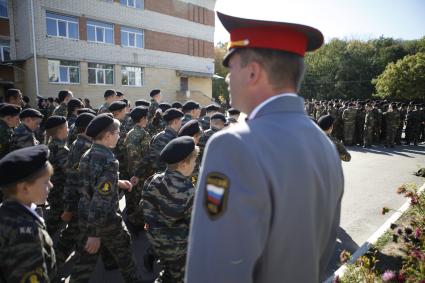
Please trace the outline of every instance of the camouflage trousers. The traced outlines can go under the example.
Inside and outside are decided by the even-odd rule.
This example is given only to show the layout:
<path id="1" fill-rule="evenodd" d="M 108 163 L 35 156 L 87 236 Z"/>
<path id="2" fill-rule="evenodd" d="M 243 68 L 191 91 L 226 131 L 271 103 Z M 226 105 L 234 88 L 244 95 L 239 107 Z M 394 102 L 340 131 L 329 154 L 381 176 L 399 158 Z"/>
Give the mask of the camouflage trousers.
<path id="1" fill-rule="evenodd" d="M 186 232 L 179 231 L 178 234 L 184 234 L 182 235 L 177 235 L 168 229 L 165 233 L 162 229 L 155 230 L 153 229 L 148 230 L 147 236 L 153 247 L 155 255 L 159 258 L 163 268 L 155 282 L 170 283 L 179 283 L 184 281 L 185 265 L 187 251 L 187 237 L 183 236 Z"/>
<path id="2" fill-rule="evenodd" d="M 346 145 L 352 145 L 353 143 L 354 136 L 355 132 L 355 124 L 353 123 L 344 123 L 344 141 Z"/>
<path id="3" fill-rule="evenodd" d="M 61 217 L 64 208 L 63 203 L 62 196 L 59 197 L 49 193 L 48 201 L 49 205 L 49 209 L 46 212 L 46 224 L 47 230 L 50 236 L 53 237 L 53 236 L 60 228 L 63 224 Z"/>
<path id="4" fill-rule="evenodd" d="M 397 144 L 401 144 L 402 137 L 402 133 L 403 127 L 402 125 L 398 127 L 396 132 L 395 139 L 395 143 Z"/>
<path id="5" fill-rule="evenodd" d="M 78 246 L 77 253 L 77 257 L 71 273 L 71 277 L 70 282 L 89 282 L 91 275 L 95 269 L 98 258 L 100 253 L 106 269 L 111 266 L 117 265 L 125 282 L 142 282 L 142 279 L 137 269 L 134 257 L 131 248 L 131 238 L 123 222 L 121 222 L 121 226 L 110 227 L 110 230 L 105 232 L 101 237 L 101 246 L 99 252 L 95 254 L 90 254 L 85 251 L 84 247 L 88 237 L 85 222 L 80 220 L 80 227 L 81 235 Z"/>
<path id="6" fill-rule="evenodd" d="M 79 227 L 78 218 L 75 214 L 71 220 L 67 225 L 66 228 L 61 231 L 58 239 L 54 246 L 55 247 L 56 259 L 58 269 L 60 269 L 72 252 L 76 250 L 79 237 L 80 237 L 80 231 Z"/>
<path id="7" fill-rule="evenodd" d="M 373 144 L 374 137 L 372 128 L 365 127 L 364 132 L 364 144 L 365 146 L 369 146 Z"/>
<path id="8" fill-rule="evenodd" d="M 389 146 L 394 146 L 394 143 L 396 135 L 396 128 L 387 128 L 386 133 L 386 145 Z"/>
<path id="9" fill-rule="evenodd" d="M 144 225 L 143 213 L 141 209 L 139 209 L 139 205 L 141 198 L 142 193 L 141 190 L 141 185 L 138 185 L 137 186 L 133 188 L 131 192 L 125 191 L 126 209 L 127 216 L 130 223 L 131 224 L 137 227 L 143 227 Z M 143 184 L 143 182 L 140 182 L 140 184 Z"/>

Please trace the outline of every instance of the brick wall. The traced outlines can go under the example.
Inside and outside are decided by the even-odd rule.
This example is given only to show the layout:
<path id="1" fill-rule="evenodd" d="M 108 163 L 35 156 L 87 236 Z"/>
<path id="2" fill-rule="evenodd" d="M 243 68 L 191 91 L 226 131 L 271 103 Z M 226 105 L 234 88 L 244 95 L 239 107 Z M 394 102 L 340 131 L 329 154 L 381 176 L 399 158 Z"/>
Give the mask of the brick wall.
<path id="1" fill-rule="evenodd" d="M 79 34 L 80 40 L 87 40 L 87 18 L 85 17 L 79 17 Z"/>
<path id="2" fill-rule="evenodd" d="M 10 33 L 9 20 L 7 19 L 0 18 L 0 36 L 5 36 L 9 37 L 10 35 Z"/>

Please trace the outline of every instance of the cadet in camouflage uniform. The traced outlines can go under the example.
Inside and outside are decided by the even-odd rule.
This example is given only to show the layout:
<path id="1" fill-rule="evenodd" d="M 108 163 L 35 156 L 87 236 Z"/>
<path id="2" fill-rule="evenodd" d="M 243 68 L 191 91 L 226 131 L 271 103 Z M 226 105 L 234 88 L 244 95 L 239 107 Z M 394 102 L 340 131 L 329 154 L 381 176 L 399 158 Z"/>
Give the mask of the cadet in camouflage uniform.
<path id="1" fill-rule="evenodd" d="M 10 148 L 13 131 L 13 129 L 19 125 L 19 116 L 21 109 L 20 107 L 15 105 L 9 104 L 4 104 L 0 106 L 0 159 L 4 157 L 8 153 L 10 152 Z M 0 201 L 1 203 L 1 198 Z"/>
<path id="2" fill-rule="evenodd" d="M 372 107 L 368 102 L 365 107 L 366 111 L 364 129 L 364 140 L 363 147 L 369 147 L 373 144 L 374 140 L 374 134 L 375 116 Z"/>
<path id="3" fill-rule="evenodd" d="M 68 127 L 70 127 L 74 124 L 76 119 L 77 119 L 78 114 L 78 110 L 83 108 L 84 105 L 83 104 L 79 99 L 73 98 L 68 102 L 67 107 L 67 115 Z"/>
<path id="4" fill-rule="evenodd" d="M 315 119 L 318 120 L 321 116 L 325 115 L 327 111 L 325 106 L 320 103 L 316 104 L 316 106 Z"/>
<path id="5" fill-rule="evenodd" d="M 333 129 L 333 125 L 334 119 L 331 115 L 326 115 L 319 118 L 318 123 L 320 127 L 326 134 L 334 144 L 335 145 L 341 160 L 347 162 L 351 161 L 351 156 L 344 146 L 341 141 L 337 140 L 336 138 L 331 135 Z"/>
<path id="6" fill-rule="evenodd" d="M 407 109 L 407 105 L 403 104 L 400 104 L 399 108 L 400 116 L 400 122 L 397 131 L 395 139 L 395 143 L 398 145 L 401 145 L 402 138 L 402 134 L 406 117 Z"/>
<path id="7" fill-rule="evenodd" d="M 353 145 L 353 141 L 355 133 L 355 127 L 357 111 L 354 107 L 354 103 L 350 102 L 352 103 L 349 103 L 349 107 L 343 111 L 342 117 L 344 124 L 344 141 L 345 145 Z"/>
<path id="8" fill-rule="evenodd" d="M 224 115 L 220 113 L 215 113 L 211 118 L 211 122 L 210 127 L 211 128 L 204 132 L 204 133 L 201 137 L 199 143 L 200 152 L 199 157 L 200 157 L 200 161 L 202 161 L 203 154 L 207 143 L 210 137 L 217 132 L 224 128 L 224 126 L 226 122 L 225 116 Z"/>
<path id="9" fill-rule="evenodd" d="M 355 135 L 355 144 L 357 144 L 362 145 L 364 140 L 364 125 L 366 113 L 364 107 L 365 102 L 360 102 L 358 107 L 356 116 Z"/>
<path id="10" fill-rule="evenodd" d="M 161 159 L 167 163 L 167 169 L 164 173 L 157 174 L 151 179 L 148 185 L 144 187 L 143 194 L 143 198 L 141 203 L 147 228 L 147 236 L 162 264 L 163 270 L 156 282 L 169 282 L 178 283 L 183 282 L 189 230 L 190 220 L 195 190 L 191 182 L 190 177 L 194 168 L 197 155 L 197 150 L 193 138 L 185 136 L 176 138 L 167 145 L 161 153 Z"/>
<path id="11" fill-rule="evenodd" d="M 0 162 L 0 188 L 3 192 L 6 200 L 0 205 L 0 282 L 51 282 L 55 276 L 56 271 L 55 256 L 52 239 L 47 232 L 43 219 L 36 213 L 34 203 L 45 203 L 48 192 L 52 185 L 49 180 L 52 173 L 52 168 L 48 161 L 48 150 L 46 146 L 41 145 L 29 147 L 12 152 L 5 156 Z M 24 190 L 31 190 L 31 194 L 25 193 Z M 21 198 L 24 193 L 26 198 Z"/>
<path id="12" fill-rule="evenodd" d="M 39 111 L 31 108 L 22 111 L 19 116 L 22 123 L 16 128 L 14 130 L 11 141 L 11 151 L 14 150 L 26 147 L 37 145 L 40 143 L 35 137 L 35 132 L 39 126 L 42 120 L 43 116 Z"/>
<path id="13" fill-rule="evenodd" d="M 388 111 L 384 113 L 386 124 L 386 143 L 385 145 L 390 147 L 393 148 L 394 146 L 395 136 L 400 124 L 400 115 L 399 111 L 398 111 L 395 103 L 391 104 Z"/>
<path id="14" fill-rule="evenodd" d="M 71 91 L 67 90 L 61 90 L 58 94 L 58 102 L 61 104 L 53 111 L 52 115 L 62 116 L 67 117 L 67 105 L 69 101 L 73 98 L 73 94 Z"/>
<path id="15" fill-rule="evenodd" d="M 150 143 L 150 147 L 148 159 L 154 173 L 165 171 L 166 167 L 165 163 L 160 160 L 160 154 L 164 147 L 173 139 L 177 137 L 182 123 L 181 117 L 183 117 L 183 113 L 177 109 L 171 108 L 164 112 L 163 118 L 167 123 L 165 130 L 159 133 L 153 137 Z"/>
<path id="16" fill-rule="evenodd" d="M 219 107 L 213 104 L 206 106 L 206 115 L 200 119 L 200 122 L 203 130 L 208 130 L 210 127 L 210 117 L 216 113 L 219 109 Z"/>
<path id="17" fill-rule="evenodd" d="M 47 119 L 45 127 L 47 135 L 47 141 L 50 152 L 49 161 L 52 165 L 54 170 L 54 173 L 51 179 L 53 186 L 49 193 L 48 198 L 49 209 L 47 210 L 46 219 L 46 224 L 49 234 L 53 236 L 59 229 L 63 222 L 62 223 L 61 215 L 63 211 L 63 199 L 64 186 L 66 178 L 66 170 L 69 150 L 66 145 L 66 141 L 68 132 L 66 117 L 53 115 Z"/>
<path id="18" fill-rule="evenodd" d="M 416 104 L 413 109 L 407 113 L 406 122 L 406 144 L 410 144 L 412 141 L 415 146 L 418 144 L 420 133 L 420 126 L 423 121 L 422 113 L 419 110 L 419 108 Z"/>
<path id="19" fill-rule="evenodd" d="M 151 123 L 155 115 L 157 110 L 159 107 L 159 103 L 161 99 L 161 92 L 159 89 L 155 89 L 151 91 L 150 94 L 151 99 L 148 114 L 148 122 Z"/>
<path id="20" fill-rule="evenodd" d="M 70 145 L 76 140 L 78 134 L 78 130 L 76 126 L 75 128 L 75 124 L 71 125 L 67 125 L 69 126 L 69 131 L 67 140 L 67 144 Z M 78 110 L 77 111 L 77 118 L 78 120 L 78 116 L 83 113 L 92 113 L 90 114 L 96 115 L 96 111 L 93 110 L 89 108 L 82 108 Z"/>
<path id="21" fill-rule="evenodd" d="M 127 109 L 126 110 L 127 104 L 122 101 L 114 101 L 109 107 L 109 111 L 113 114 L 114 118 L 120 121 L 120 137 L 117 144 L 113 150 L 113 152 L 120 164 L 119 170 L 121 177 L 125 178 L 129 178 L 129 175 L 127 171 L 127 160 L 126 147 L 124 143 L 127 136 L 127 132 L 123 123 L 125 118 Z"/>
<path id="22" fill-rule="evenodd" d="M 163 118 L 162 115 L 165 111 L 171 108 L 171 105 L 168 103 L 161 103 L 158 108 L 150 124 L 148 124 L 147 130 L 151 136 L 154 136 L 165 129 L 166 125 L 166 123 Z"/>
<path id="23" fill-rule="evenodd" d="M 127 155 L 127 170 L 131 176 L 136 176 L 135 171 L 141 161 L 146 159 L 149 151 L 149 145 L 151 138 L 147 131 L 144 129 L 147 124 L 148 108 L 142 107 L 136 107 L 131 111 L 130 115 L 135 125 L 132 130 L 128 134 L 125 143 Z M 140 178 L 136 179 L 132 178 L 131 180 L 134 187 L 132 191 L 126 193 L 126 210 L 128 218 L 128 222 L 132 225 L 136 233 L 143 229 L 144 223 L 143 218 L 139 216 L 138 211 L 137 213 L 139 203 L 141 198 L 141 186 L 136 186 L 139 182 L 142 186 L 147 176 L 143 174 Z M 142 165 L 143 169 L 147 170 L 147 164 Z"/>
<path id="24" fill-rule="evenodd" d="M 82 181 L 81 194 L 78 209 L 78 213 L 81 235 L 77 256 L 71 275 L 70 282 L 88 282 L 97 262 L 99 254 L 98 250 L 103 255 L 105 250 L 114 258 L 120 270 L 125 282 L 143 282 L 138 272 L 131 249 L 131 241 L 130 236 L 123 221 L 119 205 L 119 188 L 130 191 L 132 187 L 130 182 L 118 179 L 119 163 L 111 150 L 118 143 L 120 122 L 106 113 L 100 115 L 93 119 L 87 128 L 86 134 L 93 139 L 93 146 L 82 156 L 79 166 Z"/>
<path id="25" fill-rule="evenodd" d="M 183 105 L 182 109 L 184 116 L 182 120 L 182 126 L 183 126 L 189 121 L 193 119 L 199 119 L 200 113 L 201 112 L 200 105 L 197 103 L 193 101 L 188 101 Z"/>
<path id="26" fill-rule="evenodd" d="M 372 113 L 374 117 L 373 133 L 373 137 L 374 143 L 379 144 L 380 142 L 381 131 L 382 121 L 382 113 L 380 109 L 379 108 L 379 103 L 374 103 L 373 106 Z"/>
<path id="27" fill-rule="evenodd" d="M 60 235 L 55 247 L 58 268 L 59 270 L 69 256 L 76 248 L 80 232 L 78 224 L 78 204 L 80 197 L 79 189 L 82 185 L 81 175 L 79 169 L 79 163 L 82 155 L 88 150 L 89 150 L 92 144 L 91 138 L 86 135 L 85 132 L 87 126 L 95 116 L 91 113 L 82 113 L 77 118 L 74 125 L 77 133 L 78 133 L 76 141 L 70 145 L 68 157 L 68 161 L 66 171 L 66 179 L 64 187 L 63 200 L 63 208 L 64 212 L 61 216 L 62 219 L 67 225 L 65 229 L 61 231 Z"/>
<path id="28" fill-rule="evenodd" d="M 198 145 L 203 135 L 203 131 L 198 120 L 191 120 L 181 127 L 178 134 L 179 137 L 184 136 L 188 136 L 193 138 L 195 142 L 195 145 Z M 200 156 L 197 156 L 195 167 L 192 174 L 192 182 L 195 186 L 196 185 L 199 173 L 199 171 L 201 160 Z M 223 117 L 224 117 L 224 115 L 220 113 Z"/>
<path id="29" fill-rule="evenodd" d="M 109 89 L 105 91 L 104 96 L 105 102 L 99 107 L 98 114 L 100 114 L 109 112 L 109 107 L 116 99 L 116 91 L 111 89 Z"/>

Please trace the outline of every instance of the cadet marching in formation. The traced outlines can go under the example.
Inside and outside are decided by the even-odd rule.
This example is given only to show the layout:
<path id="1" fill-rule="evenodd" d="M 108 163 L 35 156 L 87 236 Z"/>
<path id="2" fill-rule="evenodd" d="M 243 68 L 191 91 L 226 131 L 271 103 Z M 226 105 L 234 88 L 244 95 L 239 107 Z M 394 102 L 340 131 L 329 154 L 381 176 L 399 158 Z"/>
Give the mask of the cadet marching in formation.
<path id="1" fill-rule="evenodd" d="M 0 208 L 1 227 L 0 240 L 0 282 L 60 282 L 60 271 L 71 254 L 75 253 L 69 282 L 88 282 L 100 255 L 106 269 L 119 269 L 126 282 L 144 282 L 137 268 L 131 248 L 131 234 L 136 235 L 145 229 L 151 245 L 145 265 L 147 270 L 152 270 L 152 266 L 158 259 L 163 270 L 158 278 L 159 282 L 183 282 L 191 211 L 201 156 L 207 141 L 213 134 L 237 121 L 240 112 L 235 109 L 229 109 L 228 118 L 219 112 L 220 106 L 212 105 L 206 106 L 206 116 L 200 118 L 201 106 L 193 101 L 169 103 L 162 102 L 160 89 L 151 91 L 151 101 L 137 100 L 133 109 L 122 93 L 110 89 L 104 92 L 105 103 L 101 105 L 98 111 L 88 108 L 68 90 L 60 91 L 57 99 L 58 107 L 38 110 L 31 108 L 22 109 L 19 105 L 23 95 L 19 90 L 9 89 L 7 97 L 16 97 L 15 104 L 3 103 L 0 107 L 0 141 L 2 204 Z M 124 194 L 126 201 L 125 215 L 120 211 L 118 201 Z M 37 188 L 31 189 L 40 180 L 44 181 Z M 11 253 L 19 255 L 12 261 Z M 42 199 L 41 186 L 45 192 Z"/>

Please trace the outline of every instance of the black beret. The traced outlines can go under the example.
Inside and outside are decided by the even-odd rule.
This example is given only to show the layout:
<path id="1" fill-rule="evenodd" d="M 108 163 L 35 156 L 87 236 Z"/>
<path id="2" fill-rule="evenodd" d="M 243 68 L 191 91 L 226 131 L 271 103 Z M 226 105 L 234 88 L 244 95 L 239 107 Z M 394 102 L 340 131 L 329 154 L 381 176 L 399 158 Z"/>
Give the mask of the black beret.
<path id="1" fill-rule="evenodd" d="M 213 115 L 212 115 L 210 119 L 213 120 L 217 119 L 222 120 L 225 124 L 226 120 L 226 117 L 221 113 L 217 113 Z"/>
<path id="2" fill-rule="evenodd" d="M 43 118 L 43 114 L 42 114 L 37 110 L 32 108 L 28 108 L 26 109 L 25 109 L 21 112 L 19 117 L 22 119 L 25 118 L 29 117 L 34 118 Z"/>
<path id="3" fill-rule="evenodd" d="M 124 96 L 124 93 L 120 91 L 116 91 L 116 96 L 120 97 Z"/>
<path id="4" fill-rule="evenodd" d="M 0 108 L 0 117 L 11 116 L 16 116 L 20 114 L 21 109 L 19 106 L 11 104 L 3 104 Z"/>
<path id="5" fill-rule="evenodd" d="M 214 111 L 218 111 L 219 109 L 219 107 L 213 104 L 211 104 L 207 106 L 206 109 L 207 112 Z"/>
<path id="6" fill-rule="evenodd" d="M 115 96 L 116 94 L 115 90 L 111 89 L 107 89 L 109 90 L 106 90 L 104 94 L 104 98 L 106 98 L 110 96 Z"/>
<path id="7" fill-rule="evenodd" d="M 44 145 L 37 145 L 35 146 L 27 147 L 13 151 L 8 154 L 0 160 L 0 187 L 2 187 L 16 183 L 36 173 L 47 166 L 47 164 L 49 153 L 48 147 Z"/>
<path id="8" fill-rule="evenodd" d="M 75 127 L 80 128 L 87 128 L 87 127 L 92 120 L 96 117 L 94 114 L 87 112 L 79 115 L 78 116 L 75 122 Z"/>
<path id="9" fill-rule="evenodd" d="M 179 130 L 178 136 L 188 136 L 192 137 L 196 134 L 201 132 L 201 130 L 200 125 L 198 121 L 194 119 L 193 119 L 189 121 Z"/>
<path id="10" fill-rule="evenodd" d="M 200 108 L 200 105 L 197 103 L 193 101 L 189 101 L 185 103 L 182 108 L 183 111 L 189 111 Z"/>
<path id="11" fill-rule="evenodd" d="M 68 109 L 73 108 L 82 107 L 84 106 L 82 102 L 78 99 L 77 98 L 73 98 L 70 100 L 69 101 L 67 105 Z"/>
<path id="12" fill-rule="evenodd" d="M 138 106 L 140 107 L 135 107 L 130 113 L 130 117 L 131 117 L 133 121 L 139 121 L 141 118 L 146 117 L 147 117 L 148 113 L 148 108 Z"/>
<path id="13" fill-rule="evenodd" d="M 234 108 L 230 108 L 229 110 L 228 108 L 228 113 L 231 115 L 236 115 L 240 114 L 240 111 Z"/>
<path id="14" fill-rule="evenodd" d="M 114 118 L 108 113 L 104 113 L 97 116 L 91 121 L 87 127 L 86 132 L 87 136 L 94 138 L 98 135 L 104 130 L 112 124 L 114 123 Z"/>
<path id="15" fill-rule="evenodd" d="M 129 101 L 128 100 L 124 98 L 124 99 L 119 100 L 123 102 L 126 103 L 126 106 L 129 106 Z"/>
<path id="16" fill-rule="evenodd" d="M 162 112 L 164 112 L 169 109 L 172 108 L 170 104 L 168 103 L 163 103 L 159 104 L 159 110 L 160 108 Z"/>
<path id="17" fill-rule="evenodd" d="M 115 102 L 111 103 L 108 109 L 110 109 L 108 110 L 112 112 L 114 111 L 118 111 L 123 109 L 128 106 L 127 105 L 124 101 L 113 101 Z"/>
<path id="18" fill-rule="evenodd" d="M 183 112 L 179 110 L 174 108 L 169 108 L 171 109 L 166 110 L 163 115 L 163 119 L 167 122 L 177 118 L 180 118 L 184 116 Z"/>
<path id="19" fill-rule="evenodd" d="M 177 101 L 175 102 L 171 105 L 173 109 L 174 108 L 182 108 L 183 107 L 181 103 Z"/>
<path id="20" fill-rule="evenodd" d="M 318 124 L 321 129 L 325 131 L 326 130 L 327 130 L 333 125 L 334 119 L 331 115 L 326 115 L 321 117 L 320 117 L 318 121 Z"/>
<path id="21" fill-rule="evenodd" d="M 66 123 L 67 121 L 65 117 L 64 116 L 60 116 L 54 115 L 50 117 L 49 117 L 46 122 L 45 125 L 45 129 L 48 130 L 55 127 L 59 126 Z"/>
<path id="22" fill-rule="evenodd" d="M 136 102 L 135 100 L 135 104 L 136 108 L 138 106 L 144 106 L 149 107 L 150 105 L 150 103 L 148 101 L 144 100 L 137 100 Z"/>
<path id="23" fill-rule="evenodd" d="M 183 160 L 192 153 L 195 148 L 195 142 L 193 138 L 188 136 L 179 137 L 174 139 L 167 144 L 161 152 L 160 157 L 162 161 L 168 164 L 174 164 L 179 162 Z"/>
<path id="24" fill-rule="evenodd" d="M 80 108 L 82 109 L 78 109 L 77 112 L 78 115 L 85 113 L 90 113 L 94 115 L 96 115 L 97 114 L 95 110 L 88 108 Z"/>
<path id="25" fill-rule="evenodd" d="M 155 89 L 150 92 L 150 97 L 152 97 L 160 93 L 161 91 L 159 89 Z"/>

